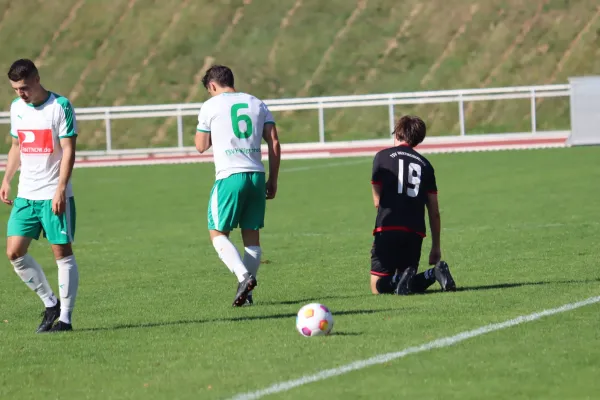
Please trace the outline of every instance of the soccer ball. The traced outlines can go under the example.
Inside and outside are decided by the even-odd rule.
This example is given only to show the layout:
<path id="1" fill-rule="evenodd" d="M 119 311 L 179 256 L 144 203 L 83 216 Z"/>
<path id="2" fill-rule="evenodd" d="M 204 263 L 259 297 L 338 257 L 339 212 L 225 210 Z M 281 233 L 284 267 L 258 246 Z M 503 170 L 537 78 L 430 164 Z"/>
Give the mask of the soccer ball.
<path id="1" fill-rule="evenodd" d="M 318 303 L 312 303 L 304 306 L 298 311 L 296 322 L 296 328 L 300 334 L 306 337 L 327 335 L 331 332 L 334 323 L 332 314 L 326 306 Z"/>

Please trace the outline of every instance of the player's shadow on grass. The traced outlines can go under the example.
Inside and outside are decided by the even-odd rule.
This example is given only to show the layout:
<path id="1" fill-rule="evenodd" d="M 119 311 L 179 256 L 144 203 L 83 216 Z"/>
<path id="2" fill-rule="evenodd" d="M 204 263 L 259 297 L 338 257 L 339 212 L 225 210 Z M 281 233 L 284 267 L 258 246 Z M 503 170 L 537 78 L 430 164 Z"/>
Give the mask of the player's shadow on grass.
<path id="1" fill-rule="evenodd" d="M 359 336 L 363 333 L 355 332 L 348 332 L 344 331 L 338 332 L 340 331 L 335 331 L 331 333 L 330 336 Z"/>
<path id="2" fill-rule="evenodd" d="M 458 287 L 456 291 L 475 291 L 484 290 L 505 289 L 522 287 L 529 286 L 551 285 L 554 284 L 580 284 L 600 282 L 600 278 L 594 278 L 596 279 L 574 280 L 544 281 L 532 282 L 499 283 L 498 284 L 486 285 L 472 286 Z"/>
<path id="3" fill-rule="evenodd" d="M 260 320 L 283 319 L 291 319 L 296 317 L 297 313 L 283 313 L 279 314 L 250 316 L 194 320 L 186 320 L 142 323 L 136 324 L 127 324 L 117 325 L 110 327 L 102 327 L 78 329 L 77 332 L 89 332 L 141 328 L 150 328 L 194 324 L 200 324 L 220 322 L 244 322 Z M 365 309 L 338 311 L 334 313 L 335 316 L 346 315 L 374 314 L 376 313 L 406 311 L 406 308 L 389 308 L 385 309 Z M 347 332 L 340 335 L 358 335 L 356 334 Z"/>
<path id="4" fill-rule="evenodd" d="M 338 295 L 340 296 L 335 295 L 314 297 L 304 298 L 295 300 L 275 301 L 269 301 L 261 302 L 261 305 L 288 305 L 303 304 L 315 302 L 321 303 L 325 300 L 336 299 L 348 299 L 352 298 L 367 297 L 371 295 L 367 292 L 355 295 Z"/>

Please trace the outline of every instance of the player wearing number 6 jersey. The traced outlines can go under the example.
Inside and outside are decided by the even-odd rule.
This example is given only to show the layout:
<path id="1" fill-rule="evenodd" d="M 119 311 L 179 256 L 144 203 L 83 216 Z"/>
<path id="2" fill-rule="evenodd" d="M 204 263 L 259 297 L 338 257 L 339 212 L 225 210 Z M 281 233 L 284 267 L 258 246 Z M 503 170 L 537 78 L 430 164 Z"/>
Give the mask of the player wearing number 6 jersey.
<path id="1" fill-rule="evenodd" d="M 374 204 L 377 209 L 377 214 L 374 232 L 374 241 L 371 252 L 371 289 L 374 294 L 394 292 L 399 295 L 423 292 L 437 280 L 444 291 L 454 291 L 456 287 L 447 264 L 441 259 L 440 235 L 441 225 L 437 195 L 437 188 L 434 169 L 428 160 L 413 149 L 423 141 L 426 135 L 426 124 L 418 117 L 404 116 L 397 123 L 394 130 L 394 147 L 383 150 L 377 153 L 374 159 L 372 177 L 372 187 Z M 426 236 L 425 217 L 425 206 L 428 210 L 432 239 L 432 246 L 428 263 L 435 266 L 420 274 L 416 273 L 419 265 L 423 238 Z"/>
<path id="2" fill-rule="evenodd" d="M 266 199 L 272 199 L 276 196 L 280 157 L 280 145 L 273 117 L 265 104 L 254 96 L 235 90 L 233 72 L 225 66 L 216 65 L 208 69 L 203 79 L 203 84 L 211 96 L 202 106 L 199 114 L 195 140 L 197 150 L 202 154 L 212 146 L 216 173 L 216 181 L 212 189 L 208 206 L 208 227 L 212 243 L 220 258 L 238 279 L 238 287 L 233 303 L 234 307 L 252 303 L 252 289 L 257 286 L 256 278 L 260 263 L 261 253 L 259 231 L 264 225 Z M 245 250 L 243 260 L 229 239 L 230 232 L 240 226 Z M 269 179 L 265 181 L 265 170 L 261 160 L 261 143 L 263 138 L 267 142 L 269 159 Z"/>

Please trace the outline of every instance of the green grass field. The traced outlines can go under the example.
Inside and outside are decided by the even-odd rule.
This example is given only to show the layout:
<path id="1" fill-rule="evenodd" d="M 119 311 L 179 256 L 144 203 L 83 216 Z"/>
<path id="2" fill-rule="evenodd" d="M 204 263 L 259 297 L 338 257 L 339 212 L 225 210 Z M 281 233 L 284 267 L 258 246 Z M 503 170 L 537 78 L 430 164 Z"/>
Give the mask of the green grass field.
<path id="1" fill-rule="evenodd" d="M 7 260 L 0 270 L 0 399 L 222 399 L 283 381 L 530 313 L 600 295 L 599 257 L 600 213 L 596 200 L 600 194 L 600 147 L 431 155 L 437 174 L 442 212 L 444 254 L 461 290 L 455 293 L 439 293 L 436 286 L 429 294 L 410 297 L 374 296 L 369 293 L 369 255 L 374 214 L 370 196 L 370 159 L 283 161 L 278 198 L 268 204 L 266 227 L 262 234 L 264 254 L 254 308 L 231 308 L 236 281 L 216 255 L 207 238 L 205 214 L 214 168 L 208 164 L 88 169 L 76 169 L 74 179 L 78 211 L 78 225 L 75 249 L 80 266 L 81 281 L 72 334 L 35 335 L 42 304 L 18 279 Z M 340 399 L 394 398 L 497 399 L 593 399 L 600 390 L 600 337 L 598 333 L 598 304 L 474 338 L 447 348 L 421 353 L 291 390 L 271 397 L 281 399 L 331 398 Z M 295 314 L 303 304 L 316 301 L 328 305 L 335 315 L 334 333 L 329 337 L 303 338 L 295 330 Z M 46 241 L 39 242 L 30 251 L 43 266 L 55 290 L 57 273 Z M 2 207 L 1 220 L 5 223 L 10 208 Z"/>
<path id="2" fill-rule="evenodd" d="M 566 83 L 570 76 L 600 74 L 600 11 L 597 0 L 483 0 L 404 0 L 282 0 L 274 2 L 255 0 L 169 0 L 114 0 L 4 1 L 0 1 L 0 67 L 4 72 L 16 58 L 29 57 L 40 66 L 43 82 L 48 88 L 70 98 L 76 107 L 201 102 L 208 96 L 199 83 L 205 69 L 214 62 L 232 66 L 240 89 L 267 99 L 523 85 Z M 530 106 L 528 100 L 468 103 L 465 112 L 467 133 L 521 132 L 530 128 Z M 387 107 L 328 110 L 326 114 L 326 140 L 387 137 L 388 133 Z M 113 123 L 113 148 L 173 146 L 177 143 L 176 126 L 174 119 L 152 118 L 141 120 L 120 120 Z M 397 107 L 400 114 L 416 113 L 428 121 L 429 135 L 446 135 L 459 133 L 457 104 L 428 105 Z M 316 110 L 287 113 L 279 122 L 288 142 L 317 141 L 318 123 Z M 569 98 L 538 100 L 539 130 L 557 130 L 569 128 Z M 81 123 L 87 135 L 81 135 L 80 148 L 102 149 L 105 145 L 103 120 Z M 7 81 L 0 95 L 0 109 L 8 109 L 13 95 Z M 193 132 L 196 117 L 186 117 L 184 123 Z M 22 29 L 25 22 L 36 29 Z"/>

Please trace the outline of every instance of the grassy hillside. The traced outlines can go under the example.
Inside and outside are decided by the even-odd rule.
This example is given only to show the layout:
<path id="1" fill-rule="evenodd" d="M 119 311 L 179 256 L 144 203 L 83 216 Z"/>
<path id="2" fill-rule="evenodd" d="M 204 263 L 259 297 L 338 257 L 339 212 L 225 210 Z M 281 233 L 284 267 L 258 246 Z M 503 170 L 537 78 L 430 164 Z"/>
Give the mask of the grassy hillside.
<path id="1" fill-rule="evenodd" d="M 255 0 L 60 0 L 23 0 L 19 2 L 4 0 L 0 1 L 0 64 L 5 71 L 14 59 L 28 56 L 38 63 L 45 86 L 71 98 L 76 107 L 204 101 L 207 95 L 199 82 L 206 67 L 215 62 L 231 66 L 237 76 L 237 88 L 264 98 L 273 98 L 555 83 L 565 83 L 570 75 L 600 74 L 600 8 L 595 0 L 437 0 L 433 1 L 413 0 L 287 0 L 277 1 Z M 468 133 L 529 129 L 529 104 L 526 100 L 468 104 L 466 111 Z M 326 111 L 328 140 L 375 137 L 389 134 L 386 107 Z M 176 143 L 176 124 L 170 119 L 116 121 L 113 126 L 115 147 L 162 146 Z M 454 134 L 458 132 L 456 104 L 396 108 L 398 113 L 420 113 L 427 120 L 432 134 Z M 303 111 L 276 115 L 285 141 L 311 140 L 317 137 L 317 112 Z M 563 98 L 538 102 L 539 128 L 555 129 L 568 127 L 568 102 Z M 103 123 L 81 122 L 81 142 L 90 149 L 104 145 Z M 0 95 L 6 110 L 13 95 L 7 83 Z M 192 116 L 185 121 L 190 144 L 195 121 Z"/>

